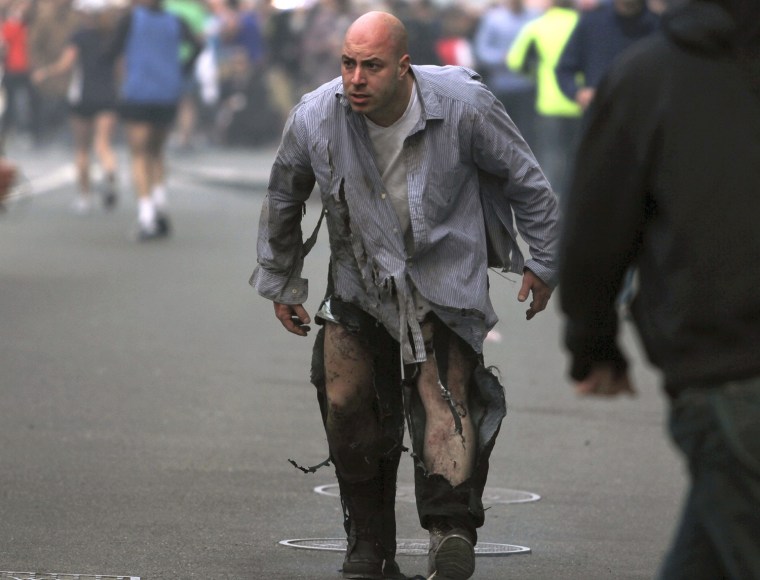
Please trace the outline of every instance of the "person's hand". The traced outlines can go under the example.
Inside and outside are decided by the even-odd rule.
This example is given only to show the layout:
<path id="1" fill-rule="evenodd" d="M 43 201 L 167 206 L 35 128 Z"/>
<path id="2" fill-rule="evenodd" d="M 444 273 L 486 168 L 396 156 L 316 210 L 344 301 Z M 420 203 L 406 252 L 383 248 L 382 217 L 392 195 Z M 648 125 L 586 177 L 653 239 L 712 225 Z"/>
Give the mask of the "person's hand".
<path id="1" fill-rule="evenodd" d="M 31 79 L 34 84 L 37 85 L 41 84 L 43 81 L 47 79 L 47 74 L 46 69 L 42 68 L 34 71 L 31 76 Z"/>
<path id="2" fill-rule="evenodd" d="M 630 380 L 627 372 L 622 372 L 616 371 L 613 365 L 609 363 L 596 363 L 592 368 L 589 374 L 584 380 L 576 382 L 575 387 L 576 393 L 582 396 L 613 397 L 625 394 L 631 396 L 635 396 L 636 392 Z"/>
<path id="3" fill-rule="evenodd" d="M 306 336 L 311 329 L 308 325 L 311 321 L 308 314 L 301 304 L 292 305 L 274 302 L 274 306 L 275 316 L 288 331 L 299 336 Z"/>
<path id="4" fill-rule="evenodd" d="M 522 285 L 518 294 L 518 301 L 525 302 L 532 291 L 532 300 L 529 305 L 530 307 L 526 312 L 526 319 L 530 320 L 539 312 L 544 310 L 548 303 L 552 293 L 552 289 L 530 270 L 525 268 L 522 281 Z"/>
<path id="5" fill-rule="evenodd" d="M 590 87 L 585 87 L 578 90 L 576 94 L 576 102 L 580 105 L 583 110 L 586 110 L 589 106 L 594 98 L 595 94 L 595 89 Z"/>

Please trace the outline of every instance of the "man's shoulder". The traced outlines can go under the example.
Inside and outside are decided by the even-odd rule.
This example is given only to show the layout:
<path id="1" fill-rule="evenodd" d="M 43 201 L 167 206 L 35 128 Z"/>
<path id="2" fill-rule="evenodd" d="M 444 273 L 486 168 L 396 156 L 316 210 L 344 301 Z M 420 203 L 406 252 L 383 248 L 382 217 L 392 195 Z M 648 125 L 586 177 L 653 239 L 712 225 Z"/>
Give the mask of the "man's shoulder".
<path id="1" fill-rule="evenodd" d="M 423 98 L 427 95 L 435 95 L 439 100 L 448 99 L 477 106 L 484 104 L 484 99 L 489 100 L 490 93 L 482 81 L 480 74 L 473 70 L 462 66 L 455 66 L 415 65 L 413 71 L 423 93 Z"/>
<path id="2" fill-rule="evenodd" d="M 304 94 L 301 98 L 299 104 L 301 106 L 313 106 L 318 105 L 325 101 L 330 102 L 331 100 L 338 101 L 337 95 L 343 93 L 341 77 L 337 77 Z"/>
<path id="3" fill-rule="evenodd" d="M 300 115 L 304 115 L 310 117 L 324 117 L 333 115 L 336 109 L 342 107 L 341 100 L 339 96 L 342 92 L 342 82 L 340 77 L 338 77 L 304 94 L 294 108 L 294 112 Z"/>

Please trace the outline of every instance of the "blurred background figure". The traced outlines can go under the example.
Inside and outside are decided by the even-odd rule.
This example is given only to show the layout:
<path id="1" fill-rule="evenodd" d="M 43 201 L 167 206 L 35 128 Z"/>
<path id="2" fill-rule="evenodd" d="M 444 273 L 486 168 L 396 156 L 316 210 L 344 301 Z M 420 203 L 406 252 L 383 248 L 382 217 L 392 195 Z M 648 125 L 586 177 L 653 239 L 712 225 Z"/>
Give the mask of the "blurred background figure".
<path id="1" fill-rule="evenodd" d="M 450 5 L 443 10 L 439 17 L 443 23 L 440 37 L 436 42 L 435 47 L 438 59 L 442 65 L 462 66 L 474 69 L 476 64 L 471 38 L 477 19 L 462 7 L 457 5 Z"/>
<path id="2" fill-rule="evenodd" d="M 585 112 L 588 109 L 595 95 L 597 85 L 608 71 L 617 56 L 636 42 L 650 35 L 659 28 L 659 16 L 650 10 L 645 0 L 613 0 L 609 3 L 600 4 L 597 8 L 582 12 L 578 22 L 563 51 L 555 70 L 560 88 L 567 98 L 575 100 Z M 618 300 L 619 309 L 626 312 L 636 290 L 636 272 L 632 269 L 628 272 Z"/>
<path id="3" fill-rule="evenodd" d="M 272 0 L 271 6 L 264 29 L 265 39 L 268 47 L 267 74 L 270 97 L 278 118 L 278 122 L 281 128 L 287 116 L 299 97 L 296 90 L 300 85 L 301 71 L 300 52 L 301 36 L 306 23 L 307 11 L 303 6 L 288 6 L 284 9 L 277 0 Z"/>
<path id="4" fill-rule="evenodd" d="M 405 0 L 395 0 L 390 7 L 395 16 L 403 22 L 407 30 L 408 36 L 408 49 L 412 62 L 416 64 L 427 64 L 438 65 L 442 64 L 440 57 L 436 49 L 436 45 L 443 33 L 443 27 L 439 12 L 431 0 L 418 0 L 412 3 Z"/>
<path id="5" fill-rule="evenodd" d="M 335 64 L 340 62 L 340 53 L 345 33 L 351 23 L 357 15 L 353 10 L 353 6 L 351 0 L 319 0 L 309 11 L 303 32 L 300 59 L 305 93 L 334 78 L 340 73 L 339 66 Z"/>
<path id="6" fill-rule="evenodd" d="M 34 17 L 34 3 L 30 0 L 13 0 L 7 4 L 0 29 L 0 34 L 3 68 L 2 86 L 5 92 L 5 110 L 0 123 L 0 151 L 4 151 L 10 130 L 29 132 L 33 146 L 40 144 L 39 103 L 37 92 L 31 81 L 31 69 L 29 41 L 29 26 Z"/>
<path id="7" fill-rule="evenodd" d="M 507 112 L 518 127 L 526 141 L 532 146 L 534 142 L 535 93 L 536 89 L 534 80 L 531 76 L 518 73 L 507 67 L 507 53 L 518 34 L 526 24 L 538 16 L 539 12 L 525 7 L 524 0 L 501 0 L 481 14 L 473 42 L 477 70 L 480 72 L 489 88 L 505 106 Z"/>
<path id="8" fill-rule="evenodd" d="M 595 8 L 583 11 L 573 32 L 566 44 L 556 68 L 557 78 L 560 88 L 567 98 L 576 101 L 585 111 L 594 97 L 596 86 L 619 54 L 635 42 L 649 35 L 657 29 L 659 24 L 659 17 L 649 9 L 645 0 L 613 0 L 601 4 Z"/>
<path id="9" fill-rule="evenodd" d="M 117 124 L 116 101 L 117 97 L 114 62 L 103 56 L 114 28 L 107 0 L 75 0 L 73 6 L 82 20 L 57 61 L 34 71 L 32 78 L 36 84 L 72 71 L 68 93 L 71 126 L 74 143 L 79 193 L 73 208 L 78 213 L 88 213 L 93 207 L 91 168 L 91 152 L 93 148 L 103 173 L 103 183 L 101 189 L 103 206 L 107 209 L 113 208 L 117 200 L 117 158 L 112 143 Z"/>
<path id="10" fill-rule="evenodd" d="M 132 180 L 138 203 L 138 226 L 137 239 L 143 241 L 163 237 L 169 234 L 169 225 L 165 159 L 165 144 L 176 117 L 178 107 L 188 78 L 203 47 L 203 43 L 180 18 L 164 10 L 161 0 L 134 0 L 134 6 L 119 22 L 113 42 L 105 54 L 106 58 L 122 57 L 123 77 L 120 89 L 119 114 L 126 125 L 128 142 L 132 166 Z M 181 48 L 186 41 L 191 49 L 184 61 L 181 57 Z"/>
<path id="11" fill-rule="evenodd" d="M 183 151 L 191 149 L 195 146 L 199 121 L 199 112 L 201 105 L 201 85 L 196 68 L 186 76 L 181 98 L 179 103 L 173 136 L 178 150 Z M 205 0 L 164 0 L 164 10 L 179 17 L 196 37 L 203 38 L 205 34 L 205 28 L 210 14 Z M 181 56 L 183 60 L 187 60 L 192 52 L 193 46 L 184 41 L 181 50 Z"/>
<path id="12" fill-rule="evenodd" d="M 568 190 L 570 171 L 580 132 L 581 106 L 563 94 L 559 87 L 555 73 L 555 67 L 569 38 L 579 19 L 572 0 L 553 0 L 551 5 L 541 16 L 525 25 L 513 43 L 508 53 L 506 62 L 511 70 L 517 73 L 534 75 L 536 80 L 534 139 L 532 145 L 541 167 L 552 185 L 554 191 L 560 195 Z"/>

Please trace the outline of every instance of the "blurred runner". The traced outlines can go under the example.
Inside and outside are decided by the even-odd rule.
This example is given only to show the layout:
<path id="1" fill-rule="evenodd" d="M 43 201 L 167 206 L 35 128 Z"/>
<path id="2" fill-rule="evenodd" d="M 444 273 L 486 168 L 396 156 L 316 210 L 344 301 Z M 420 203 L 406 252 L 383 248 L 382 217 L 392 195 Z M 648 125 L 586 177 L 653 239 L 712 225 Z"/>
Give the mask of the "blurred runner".
<path id="1" fill-rule="evenodd" d="M 10 129 L 29 129 L 34 146 L 39 144 L 39 99 L 30 78 L 29 25 L 34 16 L 34 4 L 29 0 L 14 0 L 6 4 L 7 8 L 6 16 L 0 27 L 0 37 L 3 65 L 2 86 L 5 91 L 5 110 L 0 123 L 0 151 L 4 151 Z M 27 98 L 22 100 L 22 95 Z"/>
<path id="2" fill-rule="evenodd" d="M 119 113 L 126 126 L 132 165 L 132 177 L 138 203 L 138 240 L 147 240 L 164 237 L 169 234 L 170 227 L 167 211 L 167 194 L 165 182 L 165 146 L 168 135 L 173 126 L 187 77 L 192 71 L 203 44 L 180 18 L 165 11 L 160 0 L 134 0 L 134 6 L 119 23 L 112 44 L 106 52 L 105 58 L 122 57 L 123 77 L 120 93 Z M 180 52 L 184 42 L 190 47 L 188 55 L 184 60 Z"/>
<path id="3" fill-rule="evenodd" d="M 91 162 L 90 154 L 93 147 L 104 174 L 102 201 L 106 209 L 112 209 L 117 201 L 117 158 L 112 147 L 114 131 L 117 124 L 115 74 L 113 60 L 103 59 L 102 54 L 111 32 L 107 0 L 76 0 L 72 7 L 81 14 L 81 24 L 74 33 L 57 61 L 34 71 L 32 78 L 36 85 L 51 77 L 73 71 L 68 93 L 72 130 L 76 152 L 75 157 L 79 188 L 79 195 L 74 204 L 74 210 L 80 213 L 87 213 L 93 208 L 92 182 L 90 170 Z"/>

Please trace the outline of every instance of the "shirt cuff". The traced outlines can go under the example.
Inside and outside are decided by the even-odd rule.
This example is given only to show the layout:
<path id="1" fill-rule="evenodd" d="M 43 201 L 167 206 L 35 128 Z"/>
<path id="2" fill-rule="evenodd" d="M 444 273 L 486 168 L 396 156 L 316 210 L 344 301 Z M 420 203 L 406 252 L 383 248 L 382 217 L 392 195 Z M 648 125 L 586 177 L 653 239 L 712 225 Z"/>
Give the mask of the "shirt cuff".
<path id="1" fill-rule="evenodd" d="M 525 262 L 524 267 L 530 270 L 552 289 L 556 287 L 558 282 L 558 270 L 544 266 L 532 259 L 529 259 Z"/>
<path id="2" fill-rule="evenodd" d="M 294 305 L 297 304 L 304 304 L 308 297 L 308 280 L 301 278 L 292 278 L 272 273 L 265 270 L 260 266 L 257 266 L 250 278 L 249 283 L 263 297 L 278 303 Z"/>

